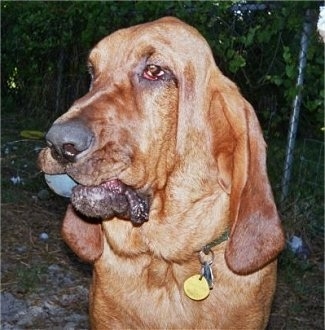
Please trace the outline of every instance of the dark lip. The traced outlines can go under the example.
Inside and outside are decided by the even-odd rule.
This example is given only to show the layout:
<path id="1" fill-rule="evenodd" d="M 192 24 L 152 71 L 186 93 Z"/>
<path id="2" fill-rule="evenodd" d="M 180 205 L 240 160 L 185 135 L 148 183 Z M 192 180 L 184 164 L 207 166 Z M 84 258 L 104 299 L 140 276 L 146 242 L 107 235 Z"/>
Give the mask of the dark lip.
<path id="1" fill-rule="evenodd" d="M 132 223 L 138 225 L 149 220 L 150 200 L 150 196 L 139 191 L 125 184 L 118 179 L 110 179 L 98 185 L 87 186 L 79 184 L 72 189 L 71 202 L 75 209 L 84 215 L 91 218 L 97 218 L 105 220 L 116 217 L 131 221 Z"/>

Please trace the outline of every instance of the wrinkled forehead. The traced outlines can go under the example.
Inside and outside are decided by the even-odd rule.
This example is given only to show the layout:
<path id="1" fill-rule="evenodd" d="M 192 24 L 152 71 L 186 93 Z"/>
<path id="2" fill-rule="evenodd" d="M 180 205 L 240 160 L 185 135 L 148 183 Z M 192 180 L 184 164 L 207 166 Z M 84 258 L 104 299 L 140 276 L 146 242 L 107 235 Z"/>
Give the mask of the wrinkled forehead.
<path id="1" fill-rule="evenodd" d="M 172 58 L 180 63 L 196 59 L 202 60 L 211 53 L 210 48 L 206 41 L 197 30 L 177 19 L 171 18 L 164 18 L 159 20 L 119 30 L 104 38 L 94 47 L 89 56 L 89 61 L 94 65 L 100 65 L 101 62 L 114 61 L 115 65 L 119 63 L 122 64 L 126 61 L 130 62 L 135 61 L 142 57 L 149 57 L 157 55 L 161 58 L 171 59 Z"/>

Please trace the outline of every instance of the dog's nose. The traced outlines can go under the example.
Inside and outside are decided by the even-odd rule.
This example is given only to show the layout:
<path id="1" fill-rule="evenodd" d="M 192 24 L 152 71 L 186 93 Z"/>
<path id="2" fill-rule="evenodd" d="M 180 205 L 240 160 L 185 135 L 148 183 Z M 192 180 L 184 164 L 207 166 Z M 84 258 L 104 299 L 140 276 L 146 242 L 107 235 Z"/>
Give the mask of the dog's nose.
<path id="1" fill-rule="evenodd" d="M 62 161 L 63 160 L 70 162 L 74 162 L 76 160 L 76 156 L 82 152 L 87 150 L 90 146 L 92 141 L 93 136 L 91 131 L 84 123 L 79 120 L 70 120 L 65 122 L 53 124 L 52 126 L 46 135 L 46 141 L 48 145 L 52 150 L 52 153 L 55 158 Z"/>

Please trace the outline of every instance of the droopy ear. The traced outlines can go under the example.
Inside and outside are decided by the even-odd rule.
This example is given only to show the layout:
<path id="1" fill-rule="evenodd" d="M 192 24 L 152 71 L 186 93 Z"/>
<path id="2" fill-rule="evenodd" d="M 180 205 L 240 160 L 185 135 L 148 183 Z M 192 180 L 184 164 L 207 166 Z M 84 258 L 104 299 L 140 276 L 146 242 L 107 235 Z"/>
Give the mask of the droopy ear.
<path id="1" fill-rule="evenodd" d="M 62 235 L 65 241 L 68 245 L 74 252 L 77 255 L 83 260 L 91 263 L 97 260 L 101 255 L 103 251 L 103 235 L 101 225 L 100 223 L 94 223 L 88 222 L 81 218 L 70 204 L 67 209 L 62 228 Z"/>
<path id="2" fill-rule="evenodd" d="M 215 143 L 216 157 L 219 169 L 221 186 L 230 194 L 230 218 L 233 223 L 225 254 L 226 262 L 231 270 L 239 274 L 249 274 L 263 267 L 274 259 L 283 248 L 284 244 L 284 236 L 274 201 L 272 191 L 268 180 L 266 168 L 266 147 L 259 124 L 254 111 L 250 104 L 241 96 L 236 86 L 223 76 L 219 76 L 217 86 L 218 91 L 214 95 L 212 106 L 217 108 L 219 121 L 218 126 L 214 128 L 219 131 L 219 138 Z"/>

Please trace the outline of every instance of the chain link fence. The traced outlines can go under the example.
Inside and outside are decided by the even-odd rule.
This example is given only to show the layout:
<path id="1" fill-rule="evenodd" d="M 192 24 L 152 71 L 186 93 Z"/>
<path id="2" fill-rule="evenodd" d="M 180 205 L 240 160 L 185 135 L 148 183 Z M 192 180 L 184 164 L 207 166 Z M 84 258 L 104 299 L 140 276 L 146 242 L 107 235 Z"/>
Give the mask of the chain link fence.
<path id="1" fill-rule="evenodd" d="M 280 31 L 273 44 L 266 45 L 262 43 L 245 51 L 250 54 L 245 59 L 251 63 L 246 63 L 246 68 L 264 78 L 263 83 L 246 86 L 242 75 L 244 70 L 239 70 L 234 76 L 235 82 L 237 76 L 241 88 L 246 96 L 253 104 L 261 123 L 268 146 L 268 164 L 272 184 L 280 209 L 284 214 L 284 218 L 292 217 L 287 207 L 293 202 L 305 204 L 306 199 L 313 212 L 313 217 L 317 216 L 322 222 L 323 214 L 324 167 L 324 147 L 322 121 L 316 122 L 308 117 L 312 113 L 309 105 L 310 99 L 315 96 L 308 95 L 308 91 L 315 88 L 322 99 L 317 110 L 322 118 L 324 105 L 323 100 L 323 83 L 317 84 L 311 79 L 310 70 L 314 60 L 310 55 L 315 46 L 323 50 L 323 43 L 316 29 L 318 13 L 307 8 L 301 18 L 300 24 L 296 24 L 296 30 L 292 32 L 292 41 L 288 42 L 287 37 Z M 259 18 L 268 16 L 275 24 L 283 14 L 281 3 L 271 2 L 267 3 L 241 3 L 233 5 L 234 21 L 229 26 L 229 35 L 236 35 L 240 29 L 242 35 L 247 35 L 259 27 Z M 278 74 L 277 68 L 284 70 L 291 80 L 291 86 L 286 90 L 281 89 L 286 85 L 277 84 Z M 251 68 L 262 63 L 261 57 L 273 62 L 266 63 L 258 71 Z M 319 81 L 324 81 L 323 73 L 321 70 L 318 77 Z M 284 51 L 282 57 L 276 56 L 276 52 Z M 269 75 L 273 75 L 272 80 L 267 80 Z M 320 60 L 323 61 L 323 53 Z M 291 88 L 290 97 L 288 92 Z M 323 66 L 319 66 L 320 71 Z M 273 58 L 270 54 L 274 54 Z"/>

